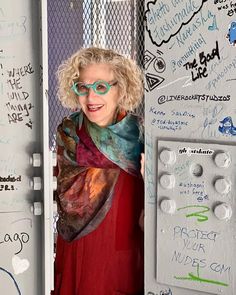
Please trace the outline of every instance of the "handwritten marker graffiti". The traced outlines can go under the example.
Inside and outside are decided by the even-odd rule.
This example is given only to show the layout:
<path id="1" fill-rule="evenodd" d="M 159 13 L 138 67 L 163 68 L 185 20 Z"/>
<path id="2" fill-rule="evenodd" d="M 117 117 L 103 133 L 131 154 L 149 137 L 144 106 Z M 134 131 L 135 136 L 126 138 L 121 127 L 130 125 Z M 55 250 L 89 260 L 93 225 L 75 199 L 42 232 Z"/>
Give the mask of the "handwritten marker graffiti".
<path id="1" fill-rule="evenodd" d="M 24 35 L 27 31 L 27 27 L 28 23 L 27 18 L 26 16 L 17 16 L 14 20 L 6 18 L 3 18 L 0 22 L 1 27 L 0 36 L 1 37 L 7 37 L 5 38 L 20 36 Z M 4 15 L 2 16 L 4 17 Z"/>
<path id="2" fill-rule="evenodd" d="M 154 89 L 164 81 L 165 79 L 163 78 L 158 75 L 153 74 L 149 73 L 147 73 L 146 76 L 146 80 L 149 90 L 152 91 Z"/>
<path id="3" fill-rule="evenodd" d="M 221 121 L 220 122 L 221 125 L 219 126 L 218 130 L 223 134 L 225 134 L 235 136 L 236 134 L 236 128 L 233 124 L 232 118 L 229 116 L 227 117 L 226 117 Z"/>
<path id="4" fill-rule="evenodd" d="M 184 277 L 180 277 L 174 276 L 175 279 L 180 280 L 186 280 L 198 282 L 202 283 L 213 284 L 227 287 L 228 285 L 228 284 L 223 282 L 209 279 L 207 279 L 200 277 L 199 270 L 199 265 L 198 263 L 197 270 L 197 275 L 195 275 L 192 273 L 188 273 L 188 276 Z"/>
<path id="5" fill-rule="evenodd" d="M 159 104 L 163 104 L 167 102 L 176 101 L 195 101 L 199 103 L 204 101 L 205 102 L 211 101 L 218 102 L 222 101 L 227 102 L 225 101 L 230 101 L 231 97 L 230 95 L 223 95 L 225 96 L 219 95 L 220 96 L 216 95 L 196 94 L 188 95 L 178 94 L 174 94 L 176 95 L 171 95 L 165 96 L 167 95 L 162 95 L 157 99 L 158 103 Z M 160 86 L 159 90 L 161 88 Z"/>
<path id="6" fill-rule="evenodd" d="M 154 68 L 156 71 L 156 72 L 160 73 L 164 72 L 166 68 L 166 64 L 163 58 L 159 56 L 163 54 L 163 52 L 159 50 L 157 50 L 158 55 L 154 61 L 154 65 L 153 63 Z"/>
<path id="7" fill-rule="evenodd" d="M 189 205 L 191 206 L 187 206 L 180 208 L 178 208 L 177 211 L 183 210 L 191 208 L 193 208 L 193 209 L 195 212 L 184 215 L 187 217 L 185 218 L 193 217 L 197 217 L 197 221 L 200 222 L 204 222 L 208 220 L 208 216 L 204 213 L 206 213 L 210 211 L 210 208 L 206 206 L 194 205 Z M 197 212 L 196 210 L 197 208 Z M 202 210 L 199 210 L 200 209 Z"/>
<path id="8" fill-rule="evenodd" d="M 166 64 L 163 58 L 159 57 L 164 53 L 159 50 L 157 50 L 157 52 L 158 56 L 156 56 L 152 53 L 150 51 L 146 50 L 144 54 L 144 64 L 146 71 L 153 62 L 153 66 L 156 72 L 161 73 L 166 69 Z"/>
<path id="9" fill-rule="evenodd" d="M 157 57 L 154 62 L 154 68 L 156 71 L 157 72 L 161 73 L 165 71 L 166 67 L 166 65 L 164 59 L 160 57 Z"/>
<path id="10" fill-rule="evenodd" d="M 25 123 L 25 125 L 31 129 L 32 129 L 32 125 L 33 123 L 31 119 L 29 117 L 29 122 Z"/>
<path id="11" fill-rule="evenodd" d="M 10 277 L 11 281 L 13 281 L 15 287 L 17 292 L 17 295 L 22 295 L 22 294 L 17 283 L 15 279 L 11 273 L 5 269 L 1 267 L 0 268 L 0 272 L 4 272 L 6 274 Z"/>
<path id="12" fill-rule="evenodd" d="M 224 3 L 227 2 L 227 0 L 221 1 L 223 0 L 214 0 L 214 4 L 218 6 L 217 7 L 218 11 L 222 12 L 226 11 L 227 12 L 227 16 L 232 17 L 236 12 L 236 3 L 232 3 L 234 2 L 229 0 L 228 1 L 228 3 Z"/>
<path id="13" fill-rule="evenodd" d="M 146 50 L 144 54 L 144 66 L 146 70 L 147 70 L 152 62 L 155 58 L 155 54 L 154 56 L 150 51 Z"/>
<path id="14" fill-rule="evenodd" d="M 230 7 L 232 7 L 228 10 L 227 14 L 230 18 L 231 17 L 236 13 L 236 3 L 233 3 L 231 0 L 230 3 Z"/>
<path id="15" fill-rule="evenodd" d="M 229 40 L 230 45 L 235 46 L 236 46 L 236 21 L 235 21 L 230 24 L 228 32 L 227 37 Z"/>
<path id="16" fill-rule="evenodd" d="M 216 15 L 213 16 L 213 21 L 211 25 L 208 26 L 208 30 L 210 31 L 219 30 L 218 25 L 217 27 Z"/>
<path id="17" fill-rule="evenodd" d="M 145 13 L 147 28 L 152 43 L 159 47 L 164 43 L 168 43 L 170 39 L 178 33 L 184 25 L 188 24 L 199 11 L 201 11 L 203 4 L 208 1 L 206 0 L 186 1 L 174 0 L 169 3 L 164 3 L 164 1 L 154 1 L 149 1 L 147 4 L 147 9 Z"/>
<path id="18" fill-rule="evenodd" d="M 199 61 L 195 58 L 190 63 L 189 61 L 182 66 L 187 70 L 191 70 L 192 81 L 196 81 L 198 79 L 206 78 L 208 75 L 208 64 L 210 61 L 215 59 L 217 57 L 219 61 L 220 59 L 220 53 L 219 48 L 218 41 L 216 41 L 216 45 L 212 50 L 211 52 L 206 54 L 204 51 L 200 52 L 198 57 Z"/>
<path id="19" fill-rule="evenodd" d="M 199 33 L 199 35 L 195 40 L 188 44 L 188 46 L 185 51 L 183 55 L 182 53 L 181 56 L 177 58 L 175 56 L 175 58 L 171 60 L 172 71 L 174 72 L 178 69 L 182 67 L 183 64 L 189 60 L 192 55 L 196 55 L 196 54 L 200 49 L 200 48 L 204 47 L 207 43 L 205 39 L 201 33 Z M 184 44 L 184 41 L 180 42 Z M 179 42 L 181 41 L 178 38 Z M 180 45 L 179 47 L 181 47 Z"/>
<path id="20" fill-rule="evenodd" d="M 166 68 L 166 64 L 163 58 L 159 56 L 163 54 L 164 53 L 158 50 L 157 51 L 158 56 L 156 56 L 152 53 L 150 51 L 146 50 L 145 52 L 144 59 L 144 65 L 146 70 L 152 65 L 155 72 L 160 73 L 164 72 Z M 155 74 L 147 73 L 146 76 L 146 82 L 148 87 L 147 87 L 146 91 L 150 91 L 157 87 L 159 85 L 164 81 L 164 78 L 160 76 Z"/>
<path id="21" fill-rule="evenodd" d="M 31 218 L 21 218 L 16 220 L 10 223 L 13 224 L 20 222 L 25 221 L 29 222 L 30 227 L 32 228 L 32 224 L 33 222 Z"/>
<path id="22" fill-rule="evenodd" d="M 173 228 L 173 234 L 174 240 L 176 239 L 187 240 L 191 240 L 193 241 L 198 240 L 201 242 L 203 242 L 207 240 L 210 242 L 214 243 L 213 244 L 217 241 L 218 241 L 218 237 L 221 236 L 221 233 L 211 230 L 205 231 L 207 230 L 202 230 L 198 228 L 192 228 L 184 227 L 177 225 Z M 204 264 L 201 266 L 204 267 Z"/>
<path id="23" fill-rule="evenodd" d="M 27 244 L 30 240 L 29 234 L 25 232 L 20 232 L 22 233 L 15 232 L 17 233 L 11 234 L 7 233 L 3 235 L 0 236 L 0 245 L 8 244 L 13 245 L 17 245 L 17 249 L 15 250 L 16 252 L 14 253 L 15 255 L 21 253 L 24 247 L 24 244 Z"/>

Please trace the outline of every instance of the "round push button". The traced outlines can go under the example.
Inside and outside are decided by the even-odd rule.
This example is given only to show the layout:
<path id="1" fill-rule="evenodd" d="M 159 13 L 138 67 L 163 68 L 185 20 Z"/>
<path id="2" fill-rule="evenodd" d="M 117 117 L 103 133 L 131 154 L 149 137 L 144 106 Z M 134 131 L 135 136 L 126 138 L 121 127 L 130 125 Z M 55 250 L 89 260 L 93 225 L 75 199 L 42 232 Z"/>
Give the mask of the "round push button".
<path id="1" fill-rule="evenodd" d="M 174 151 L 166 149 L 165 149 L 163 150 L 162 150 L 159 156 L 159 157 L 161 161 L 164 165 L 173 165 L 176 161 L 176 155 Z"/>
<path id="2" fill-rule="evenodd" d="M 160 178 L 160 182 L 161 186 L 165 189 L 170 189 L 174 188 L 175 184 L 175 179 L 174 175 L 168 174 L 163 174 Z"/>
<path id="3" fill-rule="evenodd" d="M 230 181 L 224 178 L 220 178 L 216 180 L 214 185 L 217 192 L 221 194 L 225 194 L 229 193 L 231 189 L 231 185 Z"/>
<path id="4" fill-rule="evenodd" d="M 218 152 L 215 157 L 214 160 L 216 165 L 220 168 L 227 168 L 229 167 L 231 163 L 231 159 L 229 153 L 223 152 Z"/>
<path id="5" fill-rule="evenodd" d="M 217 205 L 214 210 L 214 213 L 216 217 L 220 220 L 228 220 L 230 219 L 232 215 L 232 211 L 231 206 L 225 203 L 220 203 L 222 204 Z"/>
<path id="6" fill-rule="evenodd" d="M 161 201 L 160 206 L 161 209 L 164 213 L 169 214 L 174 214 L 176 210 L 176 202 L 173 200 L 169 199 L 165 199 Z"/>

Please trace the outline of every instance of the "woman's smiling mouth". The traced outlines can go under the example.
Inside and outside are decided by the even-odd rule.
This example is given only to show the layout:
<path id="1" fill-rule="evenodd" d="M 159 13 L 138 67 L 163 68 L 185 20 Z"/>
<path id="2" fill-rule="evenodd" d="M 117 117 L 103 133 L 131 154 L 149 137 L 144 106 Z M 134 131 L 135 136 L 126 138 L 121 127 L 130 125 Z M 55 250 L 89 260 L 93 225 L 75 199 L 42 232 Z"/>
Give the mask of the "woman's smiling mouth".
<path id="1" fill-rule="evenodd" d="M 100 110 L 104 105 L 102 104 L 88 104 L 87 107 L 88 111 L 93 112 Z"/>

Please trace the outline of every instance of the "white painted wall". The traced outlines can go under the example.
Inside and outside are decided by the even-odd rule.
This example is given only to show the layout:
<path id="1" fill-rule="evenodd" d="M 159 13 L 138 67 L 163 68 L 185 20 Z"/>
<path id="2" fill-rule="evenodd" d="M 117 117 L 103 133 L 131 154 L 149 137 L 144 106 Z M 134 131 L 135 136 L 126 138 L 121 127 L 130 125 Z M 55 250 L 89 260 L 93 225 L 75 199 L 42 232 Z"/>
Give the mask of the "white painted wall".
<path id="1" fill-rule="evenodd" d="M 146 30 L 145 35 L 145 85 L 146 161 L 145 181 L 146 189 L 145 216 L 146 225 L 145 230 L 145 295 L 159 295 L 234 294 L 236 289 L 234 264 L 236 233 L 235 221 L 236 147 L 236 106 L 235 101 L 236 81 L 236 3 L 231 1 L 174 0 L 161 1 L 145 1 Z"/>

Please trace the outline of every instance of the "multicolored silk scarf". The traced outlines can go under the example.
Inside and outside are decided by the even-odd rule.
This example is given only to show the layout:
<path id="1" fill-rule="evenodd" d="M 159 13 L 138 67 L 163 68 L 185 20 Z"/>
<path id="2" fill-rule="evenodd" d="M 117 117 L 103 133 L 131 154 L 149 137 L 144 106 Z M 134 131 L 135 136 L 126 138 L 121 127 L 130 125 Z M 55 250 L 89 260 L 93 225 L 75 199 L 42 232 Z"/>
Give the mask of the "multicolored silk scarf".
<path id="1" fill-rule="evenodd" d="M 100 127 L 94 123 L 89 122 L 82 112 L 76 112 L 69 117 L 64 119 L 58 128 L 57 136 L 58 152 L 58 179 L 57 199 L 59 210 L 59 219 L 57 225 L 58 231 L 64 239 L 70 241 L 78 239 L 96 229 L 105 217 L 111 207 L 114 194 L 114 189 L 118 179 L 121 168 L 128 173 L 138 177 L 140 176 L 140 154 L 143 149 L 143 139 L 140 135 L 141 125 L 140 118 L 132 114 L 128 114 L 116 123 L 105 128 Z"/>

